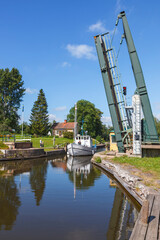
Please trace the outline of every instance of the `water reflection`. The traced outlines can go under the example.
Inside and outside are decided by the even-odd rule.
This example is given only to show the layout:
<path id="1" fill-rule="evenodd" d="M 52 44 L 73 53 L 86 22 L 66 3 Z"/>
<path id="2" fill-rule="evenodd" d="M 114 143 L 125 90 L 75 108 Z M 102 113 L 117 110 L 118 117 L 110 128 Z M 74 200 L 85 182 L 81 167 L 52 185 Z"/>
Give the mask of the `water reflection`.
<path id="1" fill-rule="evenodd" d="M 47 172 L 48 161 L 47 160 L 45 161 L 41 161 L 43 162 L 38 161 L 36 165 L 33 166 L 30 173 L 30 179 L 29 179 L 32 191 L 34 192 L 36 203 L 37 206 L 39 206 L 45 189 L 46 176 Z"/>
<path id="2" fill-rule="evenodd" d="M 106 236 L 107 236 L 107 239 L 120 240 L 125 240 L 129 239 L 130 236 L 135 222 L 137 218 L 137 212 L 133 206 L 134 205 L 130 204 L 125 196 L 120 190 L 121 189 L 117 188 L 116 189 L 113 206 L 112 209 L 110 220 Z"/>
<path id="3" fill-rule="evenodd" d="M 0 230 L 4 229 L 5 230 L 11 230 L 14 223 L 18 214 L 18 209 L 21 204 L 20 199 L 19 201 L 18 191 L 17 187 L 14 181 L 14 177 L 12 176 L 8 176 L 10 177 L 0 177 Z"/>
<path id="4" fill-rule="evenodd" d="M 94 167 L 93 168 L 91 162 L 91 158 L 90 156 L 82 157 L 75 157 L 69 156 L 67 163 L 67 167 L 70 181 L 73 182 L 75 187 L 80 190 L 88 189 L 92 186 L 94 186 L 94 181 L 101 176 L 101 171 L 98 169 Z"/>
<path id="5" fill-rule="evenodd" d="M 114 201 L 111 214 L 110 219 L 106 236 L 106 239 L 111 240 L 125 240 L 129 239 L 130 236 L 135 222 L 137 218 L 138 213 L 134 207 L 127 199 L 123 192 L 119 189 L 114 181 L 110 180 L 110 187 L 112 188 L 116 188 L 115 194 L 114 197 Z M 95 168 L 93 168 L 91 162 L 91 158 L 89 157 L 71 157 L 71 155 L 68 159 L 67 164 L 67 169 L 72 173 L 69 173 L 69 178 L 73 183 L 74 181 L 74 199 L 76 196 L 76 189 L 88 189 L 89 187 L 94 185 L 94 180 L 101 175 L 101 171 Z M 92 167 L 93 169 L 94 171 L 91 172 Z"/>
<path id="6" fill-rule="evenodd" d="M 25 239 L 53 239 L 88 239 L 93 239 L 121 240 L 129 239 L 135 221 L 137 217 L 137 212 L 132 203 L 129 202 L 123 192 L 98 169 L 91 164 L 91 157 L 69 157 L 68 159 L 64 158 L 56 158 L 19 161 L 11 162 L 0 164 L 0 168 L 5 175 L 0 177 L 0 238 L 17 240 L 26 237 Z M 21 179 L 22 188 L 18 187 Z M 83 196 L 83 189 L 85 193 Z"/>

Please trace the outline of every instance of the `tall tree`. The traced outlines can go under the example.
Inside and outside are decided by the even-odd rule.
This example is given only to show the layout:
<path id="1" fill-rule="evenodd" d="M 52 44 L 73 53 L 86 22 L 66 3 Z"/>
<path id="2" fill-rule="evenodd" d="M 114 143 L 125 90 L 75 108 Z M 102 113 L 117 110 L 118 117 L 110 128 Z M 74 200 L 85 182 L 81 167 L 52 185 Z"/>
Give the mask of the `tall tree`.
<path id="1" fill-rule="evenodd" d="M 24 82 L 22 81 L 22 77 L 18 70 L 19 69 L 13 68 L 10 72 L 8 68 L 5 69 L 0 69 L 0 128 L 1 132 L 5 131 L 9 131 L 14 128 L 14 129 L 18 129 L 18 124 L 19 116 L 17 112 L 20 106 L 20 103 L 24 94 L 25 90 L 24 86 L 23 88 Z"/>
<path id="2" fill-rule="evenodd" d="M 48 107 L 44 92 L 43 93 L 43 89 L 41 89 L 38 95 L 38 98 L 36 102 L 35 100 L 33 107 L 31 111 L 30 121 L 31 133 L 34 134 L 42 136 L 48 135 L 47 134 L 49 130 L 49 117 L 47 107 L 48 109 Z"/>
<path id="3" fill-rule="evenodd" d="M 156 127 L 159 138 L 160 136 L 160 120 L 158 118 L 154 117 Z"/>
<path id="4" fill-rule="evenodd" d="M 92 137 L 96 137 L 98 135 L 102 135 L 102 124 L 101 120 L 102 112 L 98 109 L 94 107 L 96 106 L 92 103 L 88 101 L 84 100 L 79 100 L 77 103 L 77 121 L 79 126 L 83 125 L 82 124 L 82 120 L 84 120 L 84 124 L 83 127 L 85 131 L 88 131 L 88 134 L 92 136 Z M 67 120 L 70 122 L 74 122 L 75 111 L 73 106 L 70 110 L 69 114 L 67 116 Z"/>

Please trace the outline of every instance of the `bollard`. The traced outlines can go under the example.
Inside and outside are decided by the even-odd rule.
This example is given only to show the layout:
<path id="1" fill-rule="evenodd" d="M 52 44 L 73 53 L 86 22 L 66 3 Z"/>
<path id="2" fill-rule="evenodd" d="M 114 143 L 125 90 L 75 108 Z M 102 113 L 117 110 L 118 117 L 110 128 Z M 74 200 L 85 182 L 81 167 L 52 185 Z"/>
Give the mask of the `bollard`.
<path id="1" fill-rule="evenodd" d="M 145 224 L 147 224 L 148 220 L 149 210 L 149 204 L 148 200 L 144 200 L 142 205 L 141 212 L 141 222 Z"/>

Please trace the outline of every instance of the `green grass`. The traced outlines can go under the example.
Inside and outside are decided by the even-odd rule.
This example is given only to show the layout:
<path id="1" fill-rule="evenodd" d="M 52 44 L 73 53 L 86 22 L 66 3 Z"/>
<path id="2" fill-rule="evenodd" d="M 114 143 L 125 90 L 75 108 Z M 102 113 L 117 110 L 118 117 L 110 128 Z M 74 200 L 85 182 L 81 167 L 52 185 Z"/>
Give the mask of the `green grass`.
<path id="1" fill-rule="evenodd" d="M 44 148 L 53 148 L 53 138 L 43 137 L 40 137 L 36 138 L 32 138 L 32 143 L 34 148 L 39 148 L 40 146 L 40 141 L 41 139 L 44 144 Z M 55 138 L 55 145 L 62 145 L 60 144 L 64 145 L 68 143 L 72 143 L 73 141 L 72 139 L 64 138 Z"/>
<path id="2" fill-rule="evenodd" d="M 159 178 L 160 176 L 160 157 L 150 158 L 145 157 L 143 158 L 129 157 L 123 156 L 125 157 L 116 157 L 112 160 L 115 162 L 123 164 L 127 164 L 135 166 L 137 168 L 142 170 L 146 172 L 151 172 L 155 173 Z"/>
<path id="3" fill-rule="evenodd" d="M 7 149 L 10 148 L 1 141 L 0 142 L 0 149 Z"/>
<path id="4" fill-rule="evenodd" d="M 100 157 L 99 156 L 95 158 L 95 160 L 97 163 L 101 163 L 102 161 Z"/>

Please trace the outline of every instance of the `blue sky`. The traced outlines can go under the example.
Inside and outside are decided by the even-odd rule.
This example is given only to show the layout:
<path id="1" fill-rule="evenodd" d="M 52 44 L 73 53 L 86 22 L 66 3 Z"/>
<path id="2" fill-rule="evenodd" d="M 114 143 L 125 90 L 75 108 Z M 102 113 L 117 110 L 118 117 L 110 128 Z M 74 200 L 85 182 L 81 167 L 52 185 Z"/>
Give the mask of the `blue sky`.
<path id="1" fill-rule="evenodd" d="M 18 68 L 23 77 L 25 85 L 26 91 L 24 98 L 24 107 L 25 105 L 24 119 L 28 121 L 31 113 L 31 109 L 40 89 L 44 90 L 47 101 L 50 120 L 64 121 L 71 107 L 80 99 L 85 99 L 94 103 L 103 113 L 103 120 L 106 124 L 110 122 L 110 116 L 104 89 L 94 42 L 94 35 L 108 31 L 113 31 L 117 16 L 120 11 L 125 10 L 142 67 L 154 115 L 160 118 L 160 69 L 159 65 L 160 59 L 160 13 L 160 1 L 156 0 L 152 1 L 136 0 L 101 0 L 97 1 L 93 0 L 82 1 L 64 0 L 59 1 L 47 0 L 6 0 L 1 2 L 0 27 L 1 31 L 0 46 L 0 64 L 1 68 L 10 68 L 14 67 Z M 119 56 L 119 64 L 123 82 L 127 89 L 129 98 L 134 92 L 135 88 L 135 84 L 125 41 L 124 40 Z M 123 32 L 122 27 L 122 22 L 120 22 L 114 39 L 115 46 L 118 46 Z"/>

